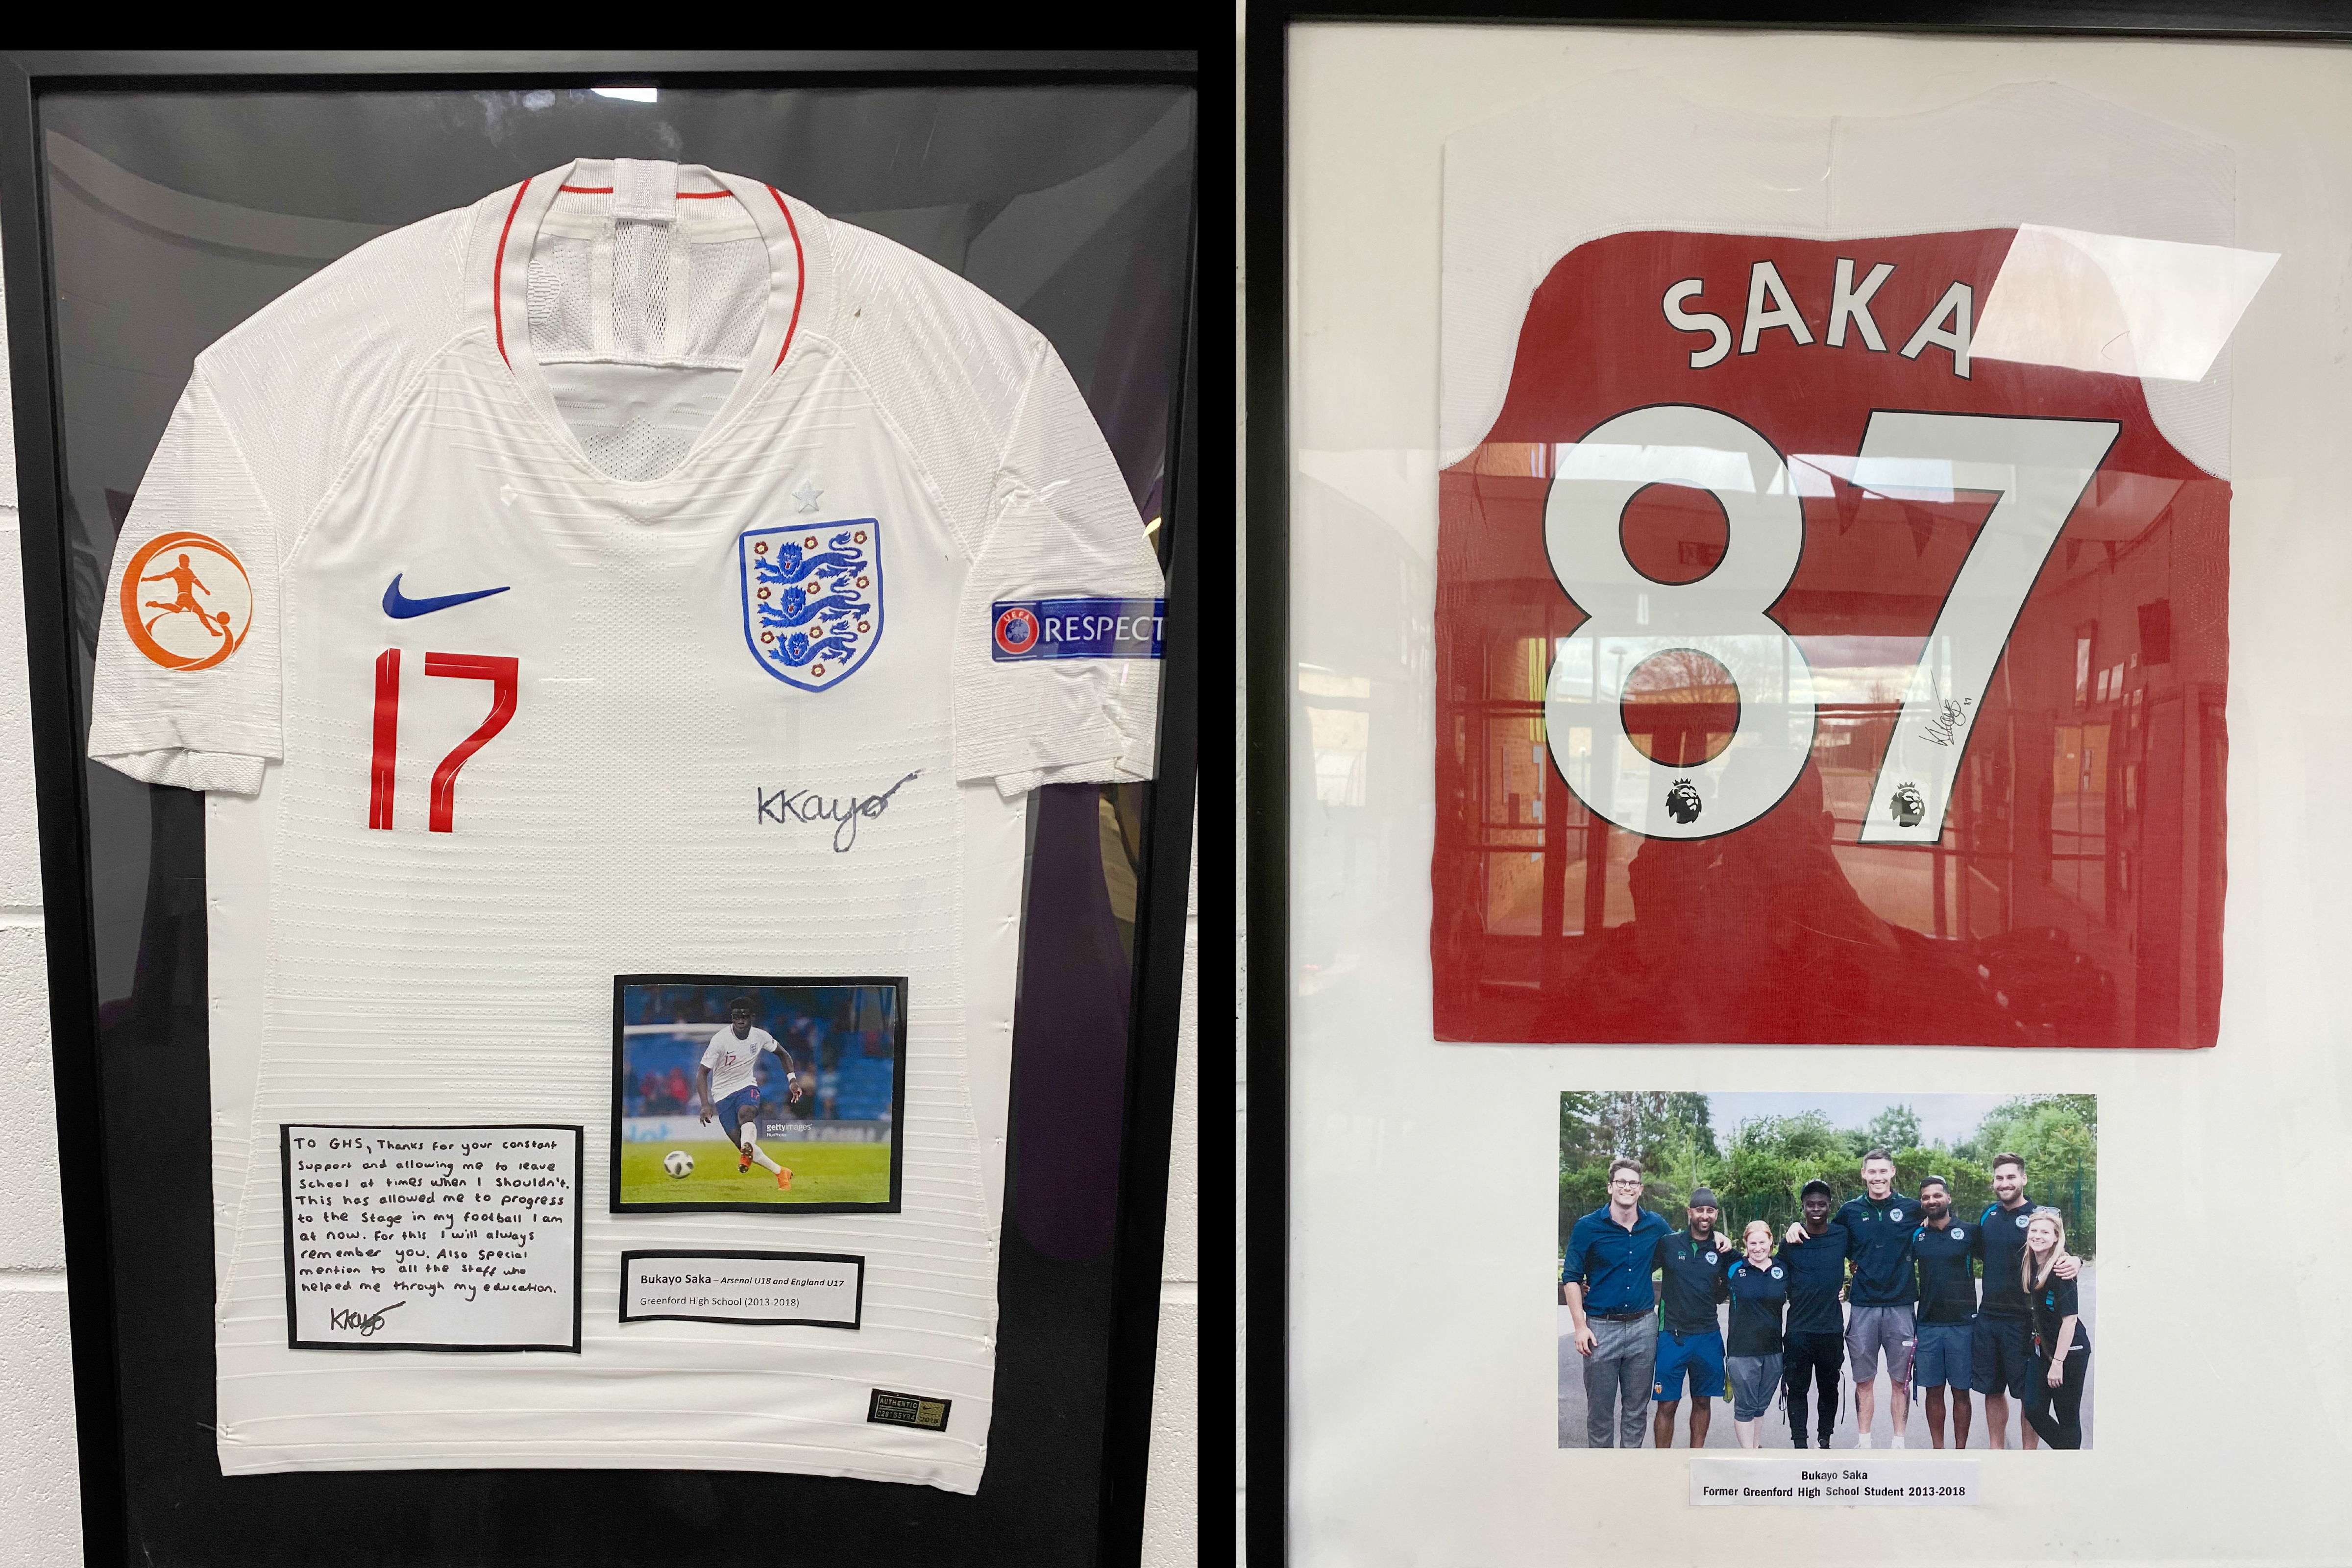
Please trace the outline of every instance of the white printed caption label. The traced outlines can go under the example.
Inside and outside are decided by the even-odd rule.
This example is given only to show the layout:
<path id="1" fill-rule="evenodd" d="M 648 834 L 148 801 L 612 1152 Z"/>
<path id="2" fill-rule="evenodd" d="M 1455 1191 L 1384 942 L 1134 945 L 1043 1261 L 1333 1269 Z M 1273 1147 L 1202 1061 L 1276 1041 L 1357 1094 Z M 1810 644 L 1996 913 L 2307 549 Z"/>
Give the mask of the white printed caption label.
<path id="1" fill-rule="evenodd" d="M 1980 1502 L 1979 1461 L 1967 1458 L 1863 1458 L 1857 1452 L 1843 1452 L 1836 1458 L 1693 1458 L 1690 1462 L 1690 1503 L 1695 1506 L 1814 1507 L 1912 1507 L 1975 1506 Z"/>
<path id="2" fill-rule="evenodd" d="M 861 1320 L 864 1258 L 856 1256 L 806 1253 L 733 1251 L 628 1251 L 622 1255 L 621 1321 L 679 1321 L 858 1329 Z"/>
<path id="3" fill-rule="evenodd" d="M 353 1127 L 285 1125 L 280 1128 L 289 1345 L 299 1349 L 530 1351 L 579 1351 L 582 1130 L 574 1126 Z"/>

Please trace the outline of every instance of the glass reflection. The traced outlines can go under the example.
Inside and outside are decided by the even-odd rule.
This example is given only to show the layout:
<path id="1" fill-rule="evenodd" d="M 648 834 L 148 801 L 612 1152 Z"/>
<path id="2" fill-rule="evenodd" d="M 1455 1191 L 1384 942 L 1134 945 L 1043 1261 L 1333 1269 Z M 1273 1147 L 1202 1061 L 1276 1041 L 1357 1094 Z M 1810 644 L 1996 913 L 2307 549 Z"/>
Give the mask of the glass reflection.
<path id="1" fill-rule="evenodd" d="M 1193 145 L 1191 92 L 1178 88 L 878 88 L 678 91 L 630 101 L 586 91 L 57 94 L 41 101 L 61 408 L 65 528 L 80 699 L 86 703 L 108 561 L 150 457 L 198 352 L 266 303 L 366 239 L 592 149 L 614 154 L 691 159 L 773 179 L 843 219 L 902 243 L 991 292 L 1051 339 L 1079 384 L 1145 520 L 1162 520 L 1172 368 L 1181 345 Z M 153 1560 L 195 1562 L 230 1538 L 252 1563 L 308 1560 L 337 1501 L 316 1476 L 221 1479 L 213 1436 L 213 1239 L 205 797 L 137 783 L 93 763 L 87 776 L 102 1071 L 110 1127 L 139 1129 L 141 1165 L 179 1179 L 112 1189 L 121 1385 L 139 1401 L 123 1460 L 136 1545 Z M 991 1471 L 1013 1552 L 1041 1563 L 1092 1549 L 1092 1530 L 1034 1502 L 1100 1456 L 1129 993 L 1150 786 L 1046 785 L 1034 798 L 999 1277 L 1002 1374 L 995 1428 L 1029 1468 Z M 745 1516 L 774 1477 L 686 1474 L 650 1490 L 582 1470 L 534 1482 L 550 1517 L 574 1520 L 616 1560 L 718 1556 L 721 1521 Z M 480 1488 L 451 1489 L 436 1471 L 371 1477 L 373 1491 L 396 1499 L 371 1561 L 438 1561 L 483 1530 Z M 808 1549 L 831 1561 L 872 1537 L 872 1509 L 845 1508 Z"/>
<path id="2" fill-rule="evenodd" d="M 2030 225 L 2020 226 L 1987 300 L 1972 349 L 1977 357 L 2197 384 L 2209 374 L 2242 316 L 2279 259 L 2276 254 Z"/>
<path id="3" fill-rule="evenodd" d="M 1807 515 L 1804 560 L 1770 611 L 1812 670 L 1816 712 L 1798 780 L 1774 807 L 1732 831 L 1686 841 L 1627 831 L 1595 808 L 1669 770 L 1710 761 L 1781 696 L 1754 659 L 1680 649 L 1572 635 L 1586 617 L 1538 560 L 1446 599 L 1439 626 L 1435 977 L 1440 1039 L 1829 1041 L 2168 1046 L 2210 1038 L 2217 1021 L 2225 642 L 2213 624 L 2228 487 L 2211 478 L 2102 471 L 2095 477 L 2034 582 L 1982 700 L 1948 736 L 1962 750 L 1940 836 L 1922 844 L 1863 843 L 1864 823 L 1907 807 L 1873 795 L 1911 683 L 1945 596 L 1999 498 L 1961 486 L 1860 488 L 1850 458 L 1792 461 Z M 1696 489 L 1655 485 L 1624 507 L 1623 557 L 1654 583 L 1701 580 L 1724 552 L 1722 513 Z M 1446 523 L 1538 532 L 1549 488 L 1543 448 L 1493 443 L 1443 477 Z M 1591 705 L 1609 692 L 1642 773 L 1621 780 L 1599 759 L 1591 724 L 1547 726 L 1544 692 Z M 1318 780 L 1339 773 L 1339 731 L 1313 717 Z M 2208 636 L 2175 637 L 2175 604 L 2187 594 Z M 1347 680 L 1302 676 L 1311 714 Z"/>

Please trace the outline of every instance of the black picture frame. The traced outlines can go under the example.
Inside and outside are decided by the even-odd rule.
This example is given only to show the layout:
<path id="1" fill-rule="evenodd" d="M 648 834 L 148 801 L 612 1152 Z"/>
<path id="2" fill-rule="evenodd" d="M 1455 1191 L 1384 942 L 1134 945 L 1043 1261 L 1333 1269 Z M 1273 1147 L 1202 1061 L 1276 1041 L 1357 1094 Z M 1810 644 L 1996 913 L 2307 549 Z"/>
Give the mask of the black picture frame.
<path id="1" fill-rule="evenodd" d="M 897 1131 L 904 1126 L 907 1069 L 908 980 L 906 976 L 803 977 L 725 975 L 692 973 L 635 973 L 614 977 L 612 1117 L 609 1212 L 647 1215 L 703 1212 L 751 1214 L 785 1220 L 796 1215 L 855 1213 L 894 1214 L 902 1211 L 904 1142 Z M 719 1202 L 629 1203 L 623 1200 L 623 1160 L 626 1065 L 624 1014 L 627 990 L 646 985 L 735 987 L 753 991 L 852 987 L 889 988 L 895 994 L 892 1053 L 893 1074 L 887 1196 L 881 1203 L 818 1203 L 784 1205 Z"/>
<path id="2" fill-rule="evenodd" d="M 2041 5 L 2018 0 L 1900 0 L 1892 4 L 1790 0 L 1595 5 L 1526 0 L 1432 5 L 1425 0 L 1251 0 L 1244 9 L 1244 396 L 1251 414 L 1244 434 L 1244 968 L 1258 981 L 1248 989 L 1242 1023 L 1249 1116 L 1242 1161 L 1247 1190 L 1244 1384 L 1245 1431 L 1244 1552 L 1261 1565 L 1289 1560 L 1289 1145 L 1290 718 L 1289 410 L 1291 406 L 1287 153 L 1287 29 L 1297 24 L 1407 23 L 1720 28 L 2333 43 L 2352 42 L 2352 11 L 2337 0 L 2263 0 L 2228 7 L 2196 0 L 2090 0 Z"/>
<path id="3" fill-rule="evenodd" d="M 1202 97 L 1196 52 L 1189 48 L 1046 50 L 21 50 L 0 53 L 0 256 L 16 284 L 7 298 L 35 773 L 59 1158 L 70 1180 L 63 1207 L 84 1561 L 96 1566 L 137 1561 L 124 1458 L 125 1432 L 97 1043 L 95 951 L 64 523 L 63 440 L 39 114 L 42 95 L 61 91 L 166 93 L 189 89 L 332 92 L 371 89 L 1162 84 Z M 1213 523 L 1199 506 L 1199 158 L 1192 164 L 1178 361 L 1171 393 L 1160 548 L 1168 603 L 1155 784 L 1148 793 L 1140 858 L 1110 1282 L 1110 1332 L 1090 1542 L 1097 1563 L 1134 1563 L 1141 1555 L 1155 1374 L 1199 743 L 1201 531 Z M 552 1547 L 494 1510 L 488 1489 L 467 1483 L 450 1495 L 499 1527 L 468 1550 L 497 1551 L 496 1539 Z"/>
<path id="4" fill-rule="evenodd" d="M 301 1339 L 296 1306 L 298 1281 L 291 1140 L 295 1128 L 311 1123 L 280 1124 L 281 1221 L 285 1254 L 287 1342 L 289 1349 L 341 1352 L 415 1351 L 455 1353 L 555 1352 L 581 1352 L 583 1263 L 584 1259 L 584 1176 L 585 1131 L 580 1124 L 446 1124 L 415 1125 L 356 1124 L 336 1130 L 358 1131 L 564 1131 L 573 1138 L 571 1337 L 568 1343 L 457 1343 L 368 1340 L 356 1343 Z"/>

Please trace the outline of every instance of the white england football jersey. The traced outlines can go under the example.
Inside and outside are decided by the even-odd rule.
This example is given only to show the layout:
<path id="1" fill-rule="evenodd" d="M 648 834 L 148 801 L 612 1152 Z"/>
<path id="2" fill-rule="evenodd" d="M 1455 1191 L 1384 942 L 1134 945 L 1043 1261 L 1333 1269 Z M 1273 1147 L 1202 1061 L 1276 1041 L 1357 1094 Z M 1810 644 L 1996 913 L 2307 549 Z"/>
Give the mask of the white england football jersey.
<path id="1" fill-rule="evenodd" d="M 427 1467 L 661 1466 L 816 1472 L 974 1489 L 985 1459 L 1025 793 L 1042 784 L 1150 776 L 1158 668 L 1146 658 L 1047 658 L 1054 600 L 1152 601 L 1161 580 L 1123 480 L 1069 376 L 1040 334 L 944 269 L 758 183 L 688 165 L 582 161 L 382 237 L 292 289 L 201 355 L 121 536 L 93 690 L 90 754 L 134 777 L 208 792 L 219 1456 L 225 1472 Z M 609 1213 L 616 974 L 905 977 L 899 1213 Z M 302 1128 L 581 1128 L 576 1351 L 367 1349 L 419 1332 L 434 1305 L 338 1320 L 328 1347 L 293 1323 L 296 1238 L 287 1218 Z M 854 1260 L 862 1292 L 855 1325 L 623 1321 L 624 1251 L 775 1251 Z M 881 805 L 849 817 L 777 807 L 802 796 Z"/>
<path id="2" fill-rule="evenodd" d="M 753 1026 L 745 1037 L 738 1038 L 731 1025 L 714 1032 L 701 1058 L 701 1065 L 710 1070 L 710 1094 L 714 1102 L 756 1084 L 758 1057 L 763 1053 L 779 1051 L 778 1042 L 766 1031 Z"/>

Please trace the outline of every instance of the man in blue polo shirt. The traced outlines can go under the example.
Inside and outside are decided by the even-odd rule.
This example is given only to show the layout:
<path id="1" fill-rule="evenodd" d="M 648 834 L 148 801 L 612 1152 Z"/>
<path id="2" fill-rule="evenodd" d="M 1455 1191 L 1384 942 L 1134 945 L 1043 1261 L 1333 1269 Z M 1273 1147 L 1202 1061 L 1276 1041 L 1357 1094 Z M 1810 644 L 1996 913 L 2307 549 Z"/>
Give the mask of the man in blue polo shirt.
<path id="1" fill-rule="evenodd" d="M 1717 1319 L 1717 1305 L 1727 1299 L 1726 1274 L 1740 1255 L 1714 1228 L 1719 1211 L 1716 1194 L 1702 1185 L 1689 1194 L 1689 1230 L 1670 1234 L 1659 1242 L 1655 1253 L 1661 1281 L 1663 1323 L 1657 1333 L 1653 1390 L 1654 1405 L 1654 1441 L 1659 1448 L 1672 1447 L 1675 1418 L 1686 1375 L 1693 1404 L 1688 1426 L 1690 1448 L 1705 1447 L 1711 1423 L 1711 1401 L 1725 1390 L 1724 1344 Z"/>
<path id="2" fill-rule="evenodd" d="M 1663 1216 L 1638 1206 L 1643 1183 L 1638 1164 L 1620 1158 L 1609 1169 L 1610 1203 L 1576 1221 L 1561 1267 L 1561 1296 L 1570 1313 L 1576 1347 L 1583 1360 L 1589 1447 L 1641 1447 L 1652 1388 L 1656 1341 L 1654 1324 L 1656 1298 L 1652 1278 L 1658 1245 L 1670 1233 Z"/>

